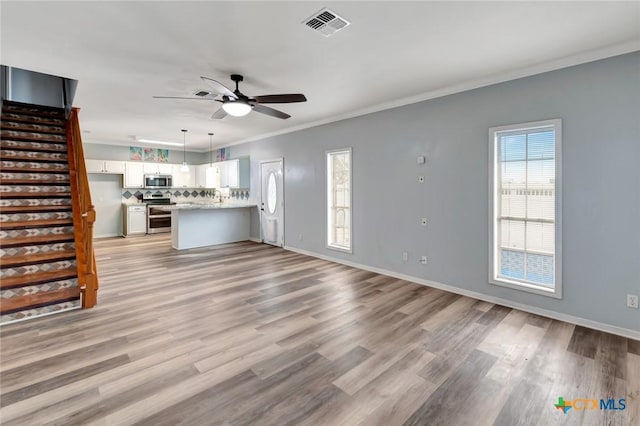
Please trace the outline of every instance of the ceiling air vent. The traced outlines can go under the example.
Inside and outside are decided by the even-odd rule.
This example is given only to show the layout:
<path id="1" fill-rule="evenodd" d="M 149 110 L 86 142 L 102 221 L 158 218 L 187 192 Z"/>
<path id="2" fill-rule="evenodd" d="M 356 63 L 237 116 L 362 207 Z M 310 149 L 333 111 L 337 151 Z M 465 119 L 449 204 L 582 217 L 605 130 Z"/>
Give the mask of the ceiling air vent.
<path id="1" fill-rule="evenodd" d="M 199 90 L 195 92 L 194 95 L 200 97 L 206 97 L 212 94 L 210 93 L 212 92 L 203 90 Z"/>
<path id="2" fill-rule="evenodd" d="M 327 37 L 348 26 L 350 22 L 339 16 L 334 12 L 326 8 L 324 8 L 303 21 L 305 25 L 314 30 Z"/>

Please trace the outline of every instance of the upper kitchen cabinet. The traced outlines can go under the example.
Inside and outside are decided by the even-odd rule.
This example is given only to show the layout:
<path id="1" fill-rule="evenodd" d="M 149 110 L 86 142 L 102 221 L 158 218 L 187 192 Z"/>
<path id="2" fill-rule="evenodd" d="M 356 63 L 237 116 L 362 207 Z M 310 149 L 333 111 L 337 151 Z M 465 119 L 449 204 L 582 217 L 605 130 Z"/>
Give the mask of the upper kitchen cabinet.
<path id="1" fill-rule="evenodd" d="M 193 165 L 189 166 L 189 172 L 183 172 L 180 170 L 182 166 L 181 164 L 173 164 L 171 173 L 173 177 L 173 187 L 178 188 L 196 188 L 196 170 L 197 166 Z"/>
<path id="2" fill-rule="evenodd" d="M 87 170 L 87 173 L 100 173 L 121 174 L 125 174 L 125 162 L 121 161 L 106 161 L 102 160 L 86 159 L 85 162 Z"/>
<path id="3" fill-rule="evenodd" d="M 236 159 L 223 162 L 224 166 L 220 170 L 220 187 L 239 188 L 249 188 L 250 182 L 250 166 L 248 157 L 241 159 Z"/>
<path id="4" fill-rule="evenodd" d="M 166 163 L 143 163 L 143 170 L 144 174 L 157 174 L 170 175 L 174 172 L 173 167 L 174 165 Z"/>
<path id="5" fill-rule="evenodd" d="M 206 164 L 195 166 L 196 170 L 196 188 L 220 188 L 220 168 L 216 165 L 219 163 L 213 164 L 215 165 Z"/>
<path id="6" fill-rule="evenodd" d="M 144 188 L 144 174 L 143 163 L 137 162 L 125 162 L 125 169 L 123 186 L 126 188 Z"/>

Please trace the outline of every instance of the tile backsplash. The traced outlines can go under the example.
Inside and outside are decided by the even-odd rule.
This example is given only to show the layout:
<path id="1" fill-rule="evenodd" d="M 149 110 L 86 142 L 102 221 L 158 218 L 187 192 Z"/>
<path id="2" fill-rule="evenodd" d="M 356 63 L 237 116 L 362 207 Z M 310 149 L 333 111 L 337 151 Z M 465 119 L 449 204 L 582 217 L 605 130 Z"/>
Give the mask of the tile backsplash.
<path id="1" fill-rule="evenodd" d="M 237 202 L 248 202 L 250 194 L 249 189 L 222 189 L 222 191 L 210 189 L 192 188 L 176 188 L 172 189 L 160 190 L 138 189 L 122 189 L 122 203 L 135 203 L 137 198 L 149 198 L 153 194 L 160 194 L 178 203 L 187 202 L 193 202 L 209 200 L 221 192 L 226 199 Z M 228 195 L 224 194 L 228 191 Z"/>

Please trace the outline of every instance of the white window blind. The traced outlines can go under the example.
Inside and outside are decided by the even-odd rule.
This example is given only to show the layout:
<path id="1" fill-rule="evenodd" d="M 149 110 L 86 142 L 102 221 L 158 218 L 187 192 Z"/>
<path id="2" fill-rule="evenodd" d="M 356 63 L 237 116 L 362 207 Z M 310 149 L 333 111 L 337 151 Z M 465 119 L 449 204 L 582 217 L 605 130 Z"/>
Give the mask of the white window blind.
<path id="1" fill-rule="evenodd" d="M 559 119 L 546 122 L 529 123 L 518 126 L 495 128 L 491 131 L 493 181 L 491 187 L 493 213 L 491 218 L 492 238 L 492 282 L 509 284 L 537 290 L 543 293 L 559 294 L 558 218 L 559 194 L 559 183 L 558 179 L 560 126 Z"/>
<path id="2" fill-rule="evenodd" d="M 350 252 L 351 252 L 351 204 L 352 200 L 351 185 L 351 148 L 327 152 L 327 247 Z"/>

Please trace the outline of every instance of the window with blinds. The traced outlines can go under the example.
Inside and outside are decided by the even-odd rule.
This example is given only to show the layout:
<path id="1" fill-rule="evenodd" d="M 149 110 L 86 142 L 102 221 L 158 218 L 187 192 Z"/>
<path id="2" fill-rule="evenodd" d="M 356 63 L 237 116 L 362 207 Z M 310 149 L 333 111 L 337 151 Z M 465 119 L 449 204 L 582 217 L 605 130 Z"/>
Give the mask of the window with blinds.
<path id="1" fill-rule="evenodd" d="M 496 284 L 530 290 L 534 292 L 560 297 L 560 230 L 559 225 L 560 211 L 559 182 L 561 120 L 548 121 L 492 128 L 490 132 L 491 168 L 493 175 L 490 191 L 491 196 L 490 233 L 492 248 L 490 255 L 490 281 Z"/>
<path id="2" fill-rule="evenodd" d="M 351 222 L 351 206 L 352 202 L 351 181 L 351 148 L 326 152 L 327 168 L 327 247 L 334 249 L 351 252 L 351 239 L 352 235 Z"/>

